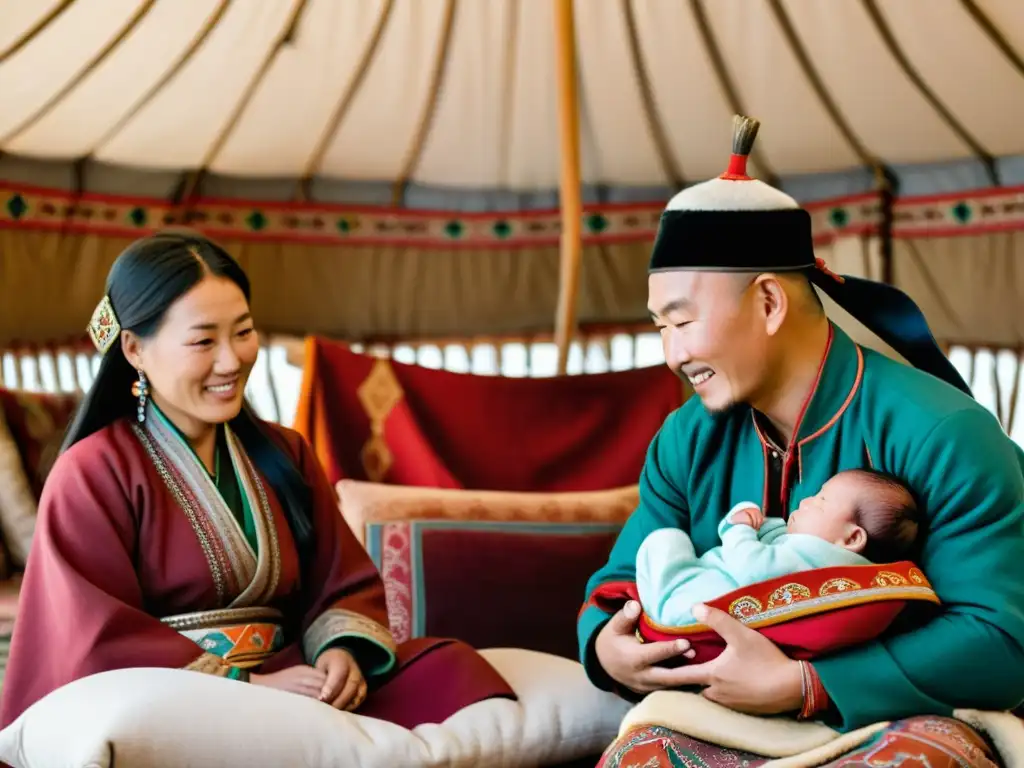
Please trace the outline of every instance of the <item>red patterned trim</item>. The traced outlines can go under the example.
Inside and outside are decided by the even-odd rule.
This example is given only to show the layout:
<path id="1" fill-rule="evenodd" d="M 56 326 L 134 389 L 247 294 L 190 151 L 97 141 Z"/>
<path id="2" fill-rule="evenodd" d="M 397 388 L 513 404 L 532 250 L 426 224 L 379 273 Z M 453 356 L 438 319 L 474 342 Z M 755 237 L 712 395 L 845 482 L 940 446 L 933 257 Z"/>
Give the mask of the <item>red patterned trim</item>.
<path id="1" fill-rule="evenodd" d="M 946 237 L 964 234 L 979 234 L 1003 231 L 1018 231 L 1024 229 L 1024 187 L 978 189 L 961 195 L 950 194 L 909 198 L 897 202 L 894 210 L 893 235 L 898 238 L 936 237 Z"/>
<path id="2" fill-rule="evenodd" d="M 382 527 L 379 571 L 385 587 L 385 594 L 390 631 L 396 645 L 400 644 L 416 637 L 416 613 L 418 606 L 415 584 L 412 546 L 411 525 L 407 522 L 385 523 Z"/>
<path id="3" fill-rule="evenodd" d="M 855 345 L 857 357 L 857 370 L 855 380 L 846 398 L 839 408 L 826 424 L 815 432 L 799 440 L 797 447 L 801 447 L 821 436 L 838 423 L 839 419 L 849 406 L 857 392 L 863 380 L 864 362 L 863 350 L 859 345 Z M 818 387 L 816 381 L 815 392 Z M 826 349 L 826 357 L 828 352 Z"/>
<path id="4" fill-rule="evenodd" d="M 828 331 L 828 337 L 826 347 L 821 359 L 814 383 L 809 393 L 803 402 L 788 443 L 783 464 L 781 476 L 780 503 L 784 514 L 788 519 L 788 508 L 792 462 L 799 453 L 801 443 L 797 442 L 804 417 L 820 385 L 821 379 L 834 339 L 834 328 L 830 323 Z M 838 413 L 834 415 L 830 424 L 835 423 L 846 406 L 845 403 Z"/>
<path id="5" fill-rule="evenodd" d="M 939 604 L 940 600 L 928 580 L 913 562 L 905 561 L 898 563 L 822 568 L 797 573 L 761 582 L 732 592 L 708 603 L 712 607 L 724 610 L 751 628 L 761 629 L 803 617 L 854 606 L 887 601 L 923 601 Z M 710 631 L 706 625 L 698 624 L 673 627 L 658 624 L 642 614 L 640 620 L 642 634 L 679 636 L 696 635 Z"/>
<path id="6" fill-rule="evenodd" d="M 337 245 L 445 248 L 500 248 L 557 247 L 562 223 L 559 210 L 477 213 L 397 209 L 359 205 L 300 204 L 206 198 L 181 207 L 158 198 L 72 193 L 10 182 L 0 182 L 0 227 L 116 237 L 138 237 L 167 226 L 189 226 L 215 238 Z M 898 199 L 894 207 L 894 236 L 900 238 L 947 236 L 998 231 L 1024 230 L 1024 187 L 976 190 L 961 194 Z M 589 243 L 653 241 L 665 201 L 638 204 L 609 204 L 590 206 L 583 212 L 583 241 Z M 809 203 L 804 206 L 811 215 L 815 244 L 826 244 L 839 237 L 877 233 L 883 216 L 880 196 L 871 193 Z"/>

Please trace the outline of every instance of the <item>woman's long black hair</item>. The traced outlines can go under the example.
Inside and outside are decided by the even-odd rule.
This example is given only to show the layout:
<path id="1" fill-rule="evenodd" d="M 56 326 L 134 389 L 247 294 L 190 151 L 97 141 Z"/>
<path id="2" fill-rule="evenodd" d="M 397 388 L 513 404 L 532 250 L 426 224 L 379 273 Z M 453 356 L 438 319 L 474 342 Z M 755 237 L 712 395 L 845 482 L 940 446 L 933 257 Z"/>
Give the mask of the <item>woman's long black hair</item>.
<path id="1" fill-rule="evenodd" d="M 228 279 L 239 287 L 249 302 L 251 294 L 249 280 L 239 264 L 223 248 L 200 236 L 189 233 L 161 233 L 133 242 L 117 258 L 108 275 L 106 293 L 122 330 L 130 330 L 142 339 L 156 334 L 170 306 L 209 274 Z M 248 404 L 244 403 L 240 413 L 229 423 L 256 468 L 267 480 L 282 506 L 300 554 L 308 554 L 312 547 L 311 490 L 291 457 L 272 437 Z M 95 379 L 69 426 L 60 451 L 65 451 L 77 442 L 123 417 L 134 417 L 137 402 L 130 392 L 138 374 L 123 354 L 120 339 L 116 339 L 103 357 Z"/>

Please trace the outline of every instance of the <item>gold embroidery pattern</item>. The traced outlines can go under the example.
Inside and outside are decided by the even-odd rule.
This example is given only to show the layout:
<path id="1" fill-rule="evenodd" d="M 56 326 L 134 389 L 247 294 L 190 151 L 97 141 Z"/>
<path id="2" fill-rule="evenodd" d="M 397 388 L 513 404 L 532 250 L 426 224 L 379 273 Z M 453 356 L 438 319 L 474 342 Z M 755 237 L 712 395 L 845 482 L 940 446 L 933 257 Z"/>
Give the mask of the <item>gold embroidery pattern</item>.
<path id="1" fill-rule="evenodd" d="M 146 421 L 139 427 L 147 432 L 174 478 L 197 511 L 199 519 L 208 530 L 225 574 L 228 578 L 228 598 L 233 605 L 244 592 L 247 599 L 253 591 L 259 565 L 257 554 L 249 543 L 230 509 L 226 506 L 214 481 L 193 451 L 177 433 L 165 417 L 149 404 Z M 232 470 L 236 467 L 237 452 L 230 431 L 226 429 Z M 260 528 L 261 516 L 257 499 L 249 497 L 255 524 Z"/>
<path id="2" fill-rule="evenodd" d="M 222 568 L 209 535 L 190 499 L 184 494 L 175 477 L 170 473 L 166 464 L 147 434 L 137 424 L 133 424 L 132 429 L 149 456 L 161 478 L 188 519 L 196 535 L 207 561 L 215 587 L 218 602 L 221 606 L 227 603 L 228 584 L 226 574 Z"/>
<path id="3" fill-rule="evenodd" d="M 233 623 L 246 622 L 263 622 L 283 623 L 284 619 L 282 612 L 274 608 L 258 607 L 226 609 L 203 611 L 175 615 L 161 618 L 161 622 L 177 631 L 182 631 L 213 628 Z"/>
<path id="4" fill-rule="evenodd" d="M 361 449 L 361 460 L 369 481 L 378 482 L 383 479 L 393 462 L 393 456 L 384 438 L 384 424 L 391 411 L 404 397 L 404 393 L 388 361 L 376 359 L 370 373 L 357 389 L 357 395 L 370 421 L 371 436 Z"/>
<path id="5" fill-rule="evenodd" d="M 847 566 L 813 570 L 756 584 L 709 602 L 713 606 L 726 611 L 746 625 L 755 628 L 765 627 L 798 618 L 836 609 L 889 601 L 920 601 L 942 604 L 926 577 L 913 563 L 908 561 L 881 565 Z M 664 635 L 681 637 L 707 631 L 703 625 L 667 626 L 658 624 L 642 613 L 639 630 L 650 641 Z"/>
<path id="6" fill-rule="evenodd" d="M 730 604 L 728 612 L 737 618 L 742 619 L 753 616 L 762 612 L 762 603 L 758 600 L 750 596 L 744 596 L 735 600 Z"/>
<path id="7" fill-rule="evenodd" d="M 811 591 L 804 585 L 797 583 L 787 583 L 774 591 L 770 597 L 767 606 L 769 610 L 780 605 L 788 605 L 811 598 Z"/>
<path id="8" fill-rule="evenodd" d="M 161 420 L 155 417 L 147 418 L 144 425 L 132 424 L 133 430 L 145 449 L 169 491 L 190 522 L 206 557 L 217 593 L 219 606 L 241 607 L 264 604 L 273 597 L 279 585 L 281 565 L 275 518 L 261 479 L 230 429 L 226 434 L 232 469 L 237 467 L 241 488 L 249 503 L 256 529 L 258 553 L 254 551 L 209 476 L 203 471 L 198 461 Z"/>
<path id="9" fill-rule="evenodd" d="M 270 601 L 276 593 L 280 579 L 281 559 L 274 516 L 267 497 L 263 483 L 251 461 L 238 444 L 235 436 L 229 429 L 227 433 L 228 443 L 233 462 L 239 462 L 241 471 L 238 473 L 243 491 L 250 501 L 255 524 L 259 549 L 254 576 L 247 589 L 233 602 L 231 606 L 259 605 Z"/>
<path id="10" fill-rule="evenodd" d="M 305 633 L 303 639 L 303 652 L 308 663 L 313 664 L 317 655 L 332 641 L 346 637 L 361 637 L 376 643 L 393 656 L 396 646 L 393 636 L 386 627 L 361 614 L 343 609 L 332 608 L 327 610 L 316 619 Z"/>
<path id="11" fill-rule="evenodd" d="M 208 674 L 220 677 L 228 677 L 232 670 L 232 667 L 224 662 L 219 656 L 209 653 L 203 653 L 199 657 L 184 668 L 185 670 Z"/>
<path id="12" fill-rule="evenodd" d="M 160 622 L 196 643 L 205 653 L 185 668 L 218 676 L 232 676 L 236 679 L 245 681 L 249 679 L 247 668 L 260 666 L 284 646 L 284 615 L 277 609 L 261 607 L 247 607 L 192 612 L 160 618 Z"/>
<path id="13" fill-rule="evenodd" d="M 819 590 L 819 595 L 823 596 L 836 593 L 853 591 L 861 589 L 861 585 L 855 581 L 847 578 L 834 578 L 826 581 L 822 584 Z"/>
<path id="14" fill-rule="evenodd" d="M 876 575 L 872 581 L 872 585 L 880 587 L 895 586 L 904 586 L 908 585 L 908 579 L 899 574 L 889 571 L 882 571 Z"/>
<path id="15" fill-rule="evenodd" d="M 382 480 L 392 465 L 394 458 L 386 442 L 381 434 L 374 433 L 364 445 L 360 453 L 361 462 L 367 474 L 369 481 L 378 482 Z"/>
<path id="16" fill-rule="evenodd" d="M 773 625 L 784 621 L 833 609 L 889 600 L 920 600 L 938 604 L 939 600 L 930 587 L 908 586 L 871 587 L 853 591 L 837 592 L 762 609 L 760 601 L 749 595 L 736 599 L 729 605 L 728 612 L 746 625 L 755 628 Z M 644 624 L 656 631 L 684 637 L 704 630 L 702 623 L 675 627 L 659 625 L 647 619 Z"/>

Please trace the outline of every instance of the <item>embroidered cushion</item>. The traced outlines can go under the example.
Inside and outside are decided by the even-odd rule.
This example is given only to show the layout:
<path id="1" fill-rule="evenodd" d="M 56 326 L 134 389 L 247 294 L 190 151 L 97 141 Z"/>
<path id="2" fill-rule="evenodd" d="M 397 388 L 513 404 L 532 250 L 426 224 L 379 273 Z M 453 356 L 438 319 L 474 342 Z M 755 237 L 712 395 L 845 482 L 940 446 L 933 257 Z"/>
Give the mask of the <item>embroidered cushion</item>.
<path id="1" fill-rule="evenodd" d="M 398 642 L 421 636 L 455 637 L 477 648 L 500 646 L 532 649 L 572 659 L 578 658 L 575 619 L 589 576 L 605 563 L 621 526 L 617 523 L 561 523 L 454 520 L 420 520 L 409 522 L 372 523 L 367 526 L 367 550 L 381 573 L 385 586 L 391 630 Z"/>
<path id="2" fill-rule="evenodd" d="M 727 612 L 768 637 L 792 658 L 807 659 L 874 639 L 883 633 L 909 602 L 938 604 L 939 600 L 925 576 L 911 561 L 895 563 L 819 568 L 761 582 L 733 591 L 707 603 L 711 606 Z M 684 637 L 691 642 L 697 654 L 692 663 L 708 662 L 724 650 L 725 644 L 719 635 L 702 624 L 673 627 L 660 626 L 641 614 L 637 632 L 640 640 L 652 642 Z M 591 600 L 605 610 L 616 610 L 628 600 L 638 600 L 635 583 L 620 582 L 601 585 Z"/>
<path id="3" fill-rule="evenodd" d="M 0 389 L 0 406 L 10 431 L 19 448 L 24 468 L 34 494 L 38 499 L 47 475 L 55 459 L 66 428 L 80 400 L 80 396 L 73 394 L 58 394 L 17 391 Z"/>
<path id="4" fill-rule="evenodd" d="M 78 402 L 76 395 L 58 395 L 0 389 L 0 527 L 13 564 L 19 568 L 24 566 L 34 532 L 36 511 L 43 484 L 56 455 L 66 427 Z"/>
<path id="5" fill-rule="evenodd" d="M 153 768 L 192 765 L 216 768 L 243 766 L 359 766 L 365 768 L 417 766 L 533 768 L 591 757 L 586 764 L 595 764 L 601 751 L 613 740 L 629 704 L 592 686 L 579 663 L 525 650 L 499 649 L 482 652 L 513 688 L 520 700 L 492 699 L 467 707 L 441 724 L 424 725 L 411 730 L 355 714 L 340 712 L 309 698 L 199 673 L 166 669 L 130 669 L 108 672 L 81 679 L 40 700 L 0 734 L 0 760 L 18 768 L 69 766 Z M 203 718 L 216 717 L 216 725 L 202 726 Z"/>

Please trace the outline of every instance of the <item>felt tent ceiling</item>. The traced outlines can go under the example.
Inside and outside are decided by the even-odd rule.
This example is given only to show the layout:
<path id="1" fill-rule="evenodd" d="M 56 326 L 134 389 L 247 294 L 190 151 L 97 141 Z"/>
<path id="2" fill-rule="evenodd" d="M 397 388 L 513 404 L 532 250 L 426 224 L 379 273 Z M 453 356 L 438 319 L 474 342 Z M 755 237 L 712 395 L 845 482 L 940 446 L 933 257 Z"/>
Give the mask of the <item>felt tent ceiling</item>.
<path id="1" fill-rule="evenodd" d="M 217 238 L 239 257 L 253 279 L 255 308 L 265 331 L 366 339 L 550 332 L 558 301 L 560 149 L 556 35 L 552 0 L 36 0 L 5 4 L 0 23 L 0 344 L 81 336 L 114 256 L 133 238 L 166 225 L 194 226 Z M 857 273 L 867 270 L 871 250 L 883 257 L 871 276 L 896 283 L 918 300 L 943 341 L 1024 344 L 1015 309 L 1024 288 L 1024 270 L 1016 269 L 1024 234 L 1024 101 L 1024 4 L 1018 0 L 575 0 L 583 238 L 576 320 L 584 324 L 645 321 L 647 255 L 663 202 L 682 186 L 719 174 L 727 161 L 733 112 L 762 120 L 752 170 L 809 205 L 821 254 Z"/>
<path id="2" fill-rule="evenodd" d="M 162 192 L 180 172 L 204 172 L 192 178 L 216 194 L 289 198 L 304 179 L 317 198 L 384 203 L 398 189 L 400 201 L 454 208 L 481 206 L 481 192 L 520 192 L 511 208 L 530 204 L 522 196 L 539 194 L 548 206 L 558 185 L 559 157 L 552 10 L 548 0 L 71 0 L 7 3 L 0 24 L 0 150 L 7 157 L 63 162 L 65 168 L 149 170 L 150 179 L 93 173 L 92 186 L 104 191 Z M 862 170 L 884 162 L 926 192 L 956 186 L 989 186 L 1024 179 L 1024 168 L 1011 158 L 1024 152 L 1024 3 L 1011 0 L 576 0 L 576 22 L 580 87 L 582 180 L 610 195 L 677 187 L 721 172 L 732 112 L 756 115 L 763 123 L 755 164 L 760 174 L 796 188 L 803 199 L 870 190 L 871 174 Z"/>

